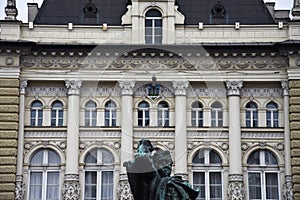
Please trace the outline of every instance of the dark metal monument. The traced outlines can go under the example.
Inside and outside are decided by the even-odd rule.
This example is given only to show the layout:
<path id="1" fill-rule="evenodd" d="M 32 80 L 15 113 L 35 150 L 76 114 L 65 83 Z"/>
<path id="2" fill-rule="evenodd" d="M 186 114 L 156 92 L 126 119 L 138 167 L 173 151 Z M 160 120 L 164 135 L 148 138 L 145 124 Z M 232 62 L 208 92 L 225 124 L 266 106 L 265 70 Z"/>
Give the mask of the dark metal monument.
<path id="1" fill-rule="evenodd" d="M 199 193 L 197 190 L 193 189 L 189 183 L 181 178 L 181 176 L 171 176 L 172 165 L 173 163 L 170 152 L 166 151 L 159 150 L 153 147 L 150 140 L 142 139 L 139 143 L 137 152 L 133 160 L 123 163 L 123 166 L 126 167 L 127 171 L 128 178 L 132 193 L 135 200 L 195 200 Z"/>

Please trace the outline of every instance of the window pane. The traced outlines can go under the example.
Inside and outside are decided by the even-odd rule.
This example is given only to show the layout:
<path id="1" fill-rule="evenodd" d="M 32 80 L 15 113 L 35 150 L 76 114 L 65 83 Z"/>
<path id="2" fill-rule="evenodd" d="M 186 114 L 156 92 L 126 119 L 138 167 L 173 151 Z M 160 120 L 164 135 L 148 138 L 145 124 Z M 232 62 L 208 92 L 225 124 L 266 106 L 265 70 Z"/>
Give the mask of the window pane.
<path id="1" fill-rule="evenodd" d="M 270 152 L 266 150 L 265 152 L 264 150 L 265 154 L 265 164 L 270 165 L 277 165 L 277 160 L 275 156 Z"/>
<path id="2" fill-rule="evenodd" d="M 89 152 L 85 160 L 85 163 L 97 163 L 97 151 L 96 150 L 92 150 L 94 151 Z"/>
<path id="3" fill-rule="evenodd" d="M 43 176 L 42 172 L 31 172 L 30 175 L 30 182 L 29 195 L 29 199 L 32 200 L 41 200 L 42 196 L 42 176 Z"/>
<path id="4" fill-rule="evenodd" d="M 199 190 L 199 194 L 197 199 L 205 199 L 205 173 L 203 172 L 194 172 L 193 175 L 193 187 L 194 189 L 198 189 Z"/>
<path id="5" fill-rule="evenodd" d="M 30 163 L 33 164 L 43 164 L 43 158 L 44 152 L 43 150 L 39 150 L 39 151 L 35 153 L 31 159 Z"/>
<path id="6" fill-rule="evenodd" d="M 253 199 L 261 199 L 261 178 L 260 173 L 248 173 L 249 192 L 249 196 L 250 200 Z"/>
<path id="7" fill-rule="evenodd" d="M 209 162 L 212 164 L 221 164 L 222 162 L 220 157 L 214 150 L 210 150 L 209 155 Z"/>
<path id="8" fill-rule="evenodd" d="M 110 152 L 107 150 L 103 149 L 101 150 L 102 154 L 102 160 L 103 164 L 112 164 L 114 162 L 114 158 L 111 152 Z"/>
<path id="9" fill-rule="evenodd" d="M 266 178 L 266 195 L 267 199 L 273 199 L 271 200 L 279 199 L 279 195 L 278 188 L 279 190 L 278 183 L 278 177 L 277 173 L 267 173 L 265 174 Z"/>
<path id="10" fill-rule="evenodd" d="M 59 172 L 48 172 L 47 183 L 47 200 L 49 199 L 50 200 L 58 200 L 59 198 Z"/>
<path id="11" fill-rule="evenodd" d="M 248 164 L 251 164 L 249 165 L 253 164 L 258 165 L 260 163 L 259 156 L 259 151 L 256 151 L 250 155 L 248 159 Z"/>
<path id="12" fill-rule="evenodd" d="M 85 195 L 84 193 L 85 200 L 96 200 L 97 194 L 97 172 L 89 171 L 91 172 L 87 171 L 85 173 Z"/>
<path id="13" fill-rule="evenodd" d="M 219 172 L 211 172 L 209 173 L 210 187 L 210 198 L 215 200 L 219 199 L 220 200 L 222 199 L 222 186 L 221 173 Z"/>
<path id="14" fill-rule="evenodd" d="M 203 150 L 199 150 L 195 156 L 193 158 L 192 163 L 197 164 L 204 164 L 204 151 Z"/>
<path id="15" fill-rule="evenodd" d="M 102 172 L 101 189 L 101 199 L 104 200 L 113 200 L 113 172 L 111 171 L 106 171 Z"/>
<path id="16" fill-rule="evenodd" d="M 58 155 L 54 151 L 50 150 L 48 150 L 48 163 L 51 164 L 58 164 L 56 165 L 60 164 L 60 159 Z"/>

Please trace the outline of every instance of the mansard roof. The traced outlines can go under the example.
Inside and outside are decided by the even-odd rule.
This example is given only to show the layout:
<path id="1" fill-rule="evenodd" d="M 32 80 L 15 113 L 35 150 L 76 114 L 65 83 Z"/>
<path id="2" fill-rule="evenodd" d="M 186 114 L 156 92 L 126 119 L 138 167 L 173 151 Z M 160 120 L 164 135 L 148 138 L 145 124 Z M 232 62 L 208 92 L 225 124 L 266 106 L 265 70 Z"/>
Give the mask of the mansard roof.
<path id="1" fill-rule="evenodd" d="M 185 16 L 185 25 L 196 25 L 200 22 L 207 24 L 233 24 L 238 21 L 242 24 L 272 24 L 274 21 L 263 1 L 264 0 L 177 0 L 176 3 L 179 7 L 179 11 Z M 44 0 L 35 20 L 35 24 L 66 24 L 71 22 L 75 24 L 101 24 L 106 23 L 110 25 L 121 25 L 121 18 L 127 11 L 128 0 L 51 0 Z M 93 3 L 97 10 L 97 20 L 85 20 L 86 11 L 89 9 L 85 7 L 89 3 Z M 93 13 L 95 10 L 91 10 Z"/>

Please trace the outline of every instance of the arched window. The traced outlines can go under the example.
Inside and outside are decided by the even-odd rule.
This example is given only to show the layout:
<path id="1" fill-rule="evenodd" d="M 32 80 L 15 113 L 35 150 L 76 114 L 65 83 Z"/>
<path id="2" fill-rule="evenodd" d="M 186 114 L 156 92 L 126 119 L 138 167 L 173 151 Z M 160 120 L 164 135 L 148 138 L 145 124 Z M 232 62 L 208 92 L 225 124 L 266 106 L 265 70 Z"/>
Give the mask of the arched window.
<path id="1" fill-rule="evenodd" d="M 56 152 L 52 150 L 48 149 L 40 149 L 31 157 L 29 169 L 30 170 L 29 177 L 29 187 L 28 200 L 34 200 L 38 199 L 41 200 L 49 200 L 47 199 L 55 200 L 59 200 L 60 198 L 60 159 Z"/>
<path id="2" fill-rule="evenodd" d="M 63 104 L 59 101 L 58 100 L 53 102 L 51 108 L 52 106 L 51 115 L 51 126 L 62 126 L 63 124 Z"/>
<path id="3" fill-rule="evenodd" d="M 97 114 L 96 103 L 92 101 L 90 101 L 86 103 L 85 108 L 85 126 L 96 126 L 97 120 Z"/>
<path id="4" fill-rule="evenodd" d="M 267 127 L 279 127 L 278 121 L 279 117 L 278 110 L 278 105 L 276 103 L 272 102 L 271 102 L 267 104 L 266 118 L 267 123 Z"/>
<path id="5" fill-rule="evenodd" d="M 83 9 L 84 19 L 84 23 L 87 24 L 92 24 L 99 23 L 99 15 L 97 7 L 93 3 L 89 2 L 90 3 L 87 3 Z"/>
<path id="6" fill-rule="evenodd" d="M 114 158 L 111 152 L 105 149 L 94 149 L 88 153 L 85 159 L 85 167 L 84 200 L 113 200 L 114 182 Z"/>
<path id="7" fill-rule="evenodd" d="M 223 127 L 223 113 L 222 104 L 219 102 L 214 102 L 211 107 L 211 126 L 214 127 Z"/>
<path id="8" fill-rule="evenodd" d="M 169 106 L 167 102 L 163 101 L 161 101 L 158 105 L 158 126 L 168 127 L 169 125 Z"/>
<path id="9" fill-rule="evenodd" d="M 31 107 L 31 126 L 42 126 L 43 120 L 43 105 L 40 101 L 36 100 L 32 102 Z"/>
<path id="10" fill-rule="evenodd" d="M 114 102 L 110 100 L 111 101 L 108 101 L 105 105 L 105 126 L 116 126 L 116 106 L 115 102 Z"/>
<path id="11" fill-rule="evenodd" d="M 203 149 L 198 151 L 193 158 L 192 162 L 193 166 L 192 165 L 193 173 L 193 188 L 198 189 L 200 192 L 197 200 L 208 200 L 212 199 L 217 200 L 223 200 L 223 189 L 222 184 L 223 186 L 222 163 L 222 159 L 216 151 L 209 149 Z"/>
<path id="12" fill-rule="evenodd" d="M 194 127 L 203 127 L 203 108 L 202 104 L 198 101 L 194 101 L 196 102 L 193 102 L 192 106 L 191 115 L 191 125 Z"/>
<path id="13" fill-rule="evenodd" d="M 141 101 L 143 102 L 139 103 L 138 108 L 138 126 L 145 127 L 145 126 L 149 126 L 150 121 L 149 104 L 145 101 Z"/>
<path id="14" fill-rule="evenodd" d="M 146 15 L 145 24 L 145 38 L 146 44 L 162 44 L 162 14 L 156 9 L 152 9 L 148 11 L 147 11 Z"/>
<path id="15" fill-rule="evenodd" d="M 246 127 L 258 127 L 258 112 L 256 103 L 252 102 L 249 102 L 246 106 Z"/>
<path id="16" fill-rule="evenodd" d="M 250 155 L 248 159 L 248 177 L 249 199 L 252 200 L 260 199 L 271 200 L 279 200 L 279 190 L 280 186 L 279 181 L 279 170 L 277 158 L 275 157 L 273 153 L 268 150 L 257 150 Z"/>

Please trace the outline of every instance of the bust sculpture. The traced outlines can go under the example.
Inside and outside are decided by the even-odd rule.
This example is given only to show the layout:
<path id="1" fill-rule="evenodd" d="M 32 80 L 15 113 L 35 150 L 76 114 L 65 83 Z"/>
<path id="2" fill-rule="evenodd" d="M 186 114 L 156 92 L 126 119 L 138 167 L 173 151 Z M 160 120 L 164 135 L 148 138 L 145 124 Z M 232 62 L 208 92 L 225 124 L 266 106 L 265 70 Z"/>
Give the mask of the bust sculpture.
<path id="1" fill-rule="evenodd" d="M 196 190 L 194 190 L 188 182 L 183 180 L 180 176 L 171 176 L 172 166 L 173 163 L 171 155 L 169 151 L 158 150 L 152 146 L 150 140 L 143 139 L 139 141 L 137 153 L 135 155 L 133 160 L 123 163 L 123 166 L 126 167 L 129 182 L 133 196 L 135 200 L 195 200 L 197 197 L 199 192 Z"/>

